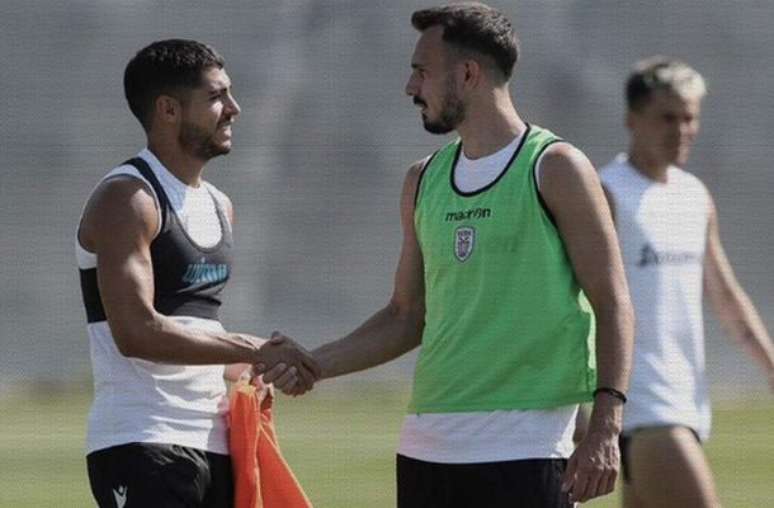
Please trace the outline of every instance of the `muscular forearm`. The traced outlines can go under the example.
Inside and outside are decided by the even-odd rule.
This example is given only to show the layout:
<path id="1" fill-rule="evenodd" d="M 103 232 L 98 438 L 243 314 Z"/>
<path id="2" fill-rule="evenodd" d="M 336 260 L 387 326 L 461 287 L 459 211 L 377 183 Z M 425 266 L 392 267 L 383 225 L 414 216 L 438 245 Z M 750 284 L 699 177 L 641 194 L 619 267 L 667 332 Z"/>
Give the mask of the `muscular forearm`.
<path id="1" fill-rule="evenodd" d="M 598 386 L 607 386 L 625 392 L 628 387 L 633 347 L 634 325 L 634 316 L 631 306 L 627 303 L 621 303 L 616 305 L 611 305 L 597 312 L 597 335 L 596 346 L 598 377 Z"/>
<path id="2" fill-rule="evenodd" d="M 423 314 L 415 311 L 401 312 L 395 305 L 391 304 L 375 314 L 358 328 L 348 335 L 314 350 L 312 354 L 322 369 L 322 378 L 330 378 L 370 368 L 390 361 L 417 347 L 420 343 L 423 326 Z"/>
<path id="3" fill-rule="evenodd" d="M 259 349 L 264 340 L 252 336 L 221 331 L 207 331 L 186 327 L 165 316 L 156 315 L 144 322 L 127 327 L 111 324 L 116 343 L 121 353 L 126 356 L 160 363 L 194 365 L 244 363 L 254 363 L 260 360 Z"/>
<path id="4" fill-rule="evenodd" d="M 634 317 L 632 309 L 628 302 L 622 302 L 616 305 L 603 306 L 597 313 L 597 338 L 596 345 L 598 377 L 597 386 L 612 388 L 623 392 L 627 392 L 629 381 L 633 346 L 634 326 Z M 589 423 L 589 431 L 604 430 L 615 432 L 621 432 L 623 403 L 606 393 L 599 393 L 595 398 L 592 412 Z"/>

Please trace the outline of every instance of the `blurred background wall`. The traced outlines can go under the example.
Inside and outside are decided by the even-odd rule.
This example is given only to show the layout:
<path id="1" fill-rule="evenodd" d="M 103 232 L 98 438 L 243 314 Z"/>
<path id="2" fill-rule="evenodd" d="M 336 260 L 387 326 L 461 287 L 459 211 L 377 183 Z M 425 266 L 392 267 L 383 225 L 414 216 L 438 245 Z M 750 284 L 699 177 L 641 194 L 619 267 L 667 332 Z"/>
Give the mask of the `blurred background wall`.
<path id="1" fill-rule="evenodd" d="M 407 166 L 447 141 L 423 131 L 418 112 L 403 92 L 416 35 L 408 21 L 413 10 L 433 4 L 403 0 L 384 2 L 298 0 L 213 2 L 1 0 L 0 10 L 0 392 L 17 386 L 82 384 L 90 379 L 88 346 L 73 251 L 74 233 L 83 202 L 101 175 L 145 146 L 142 131 L 125 104 L 121 80 L 126 62 L 138 49 L 154 40 L 172 37 L 194 38 L 210 43 L 223 54 L 243 111 L 236 126 L 234 152 L 209 163 L 206 176 L 233 198 L 237 214 L 238 260 L 222 316 L 228 328 L 266 335 L 279 328 L 311 347 L 347 332 L 389 300 L 400 243 L 398 201 Z M 770 329 L 774 328 L 774 272 L 771 267 L 774 238 L 771 229 L 774 148 L 771 143 L 774 68 L 773 2 L 571 0 L 490 2 L 512 18 L 523 46 L 512 89 L 520 112 L 528 121 L 549 127 L 582 148 L 599 167 L 624 148 L 622 83 L 633 61 L 657 53 L 682 57 L 704 74 L 711 90 L 704 106 L 703 129 L 687 169 L 699 174 L 714 194 L 720 212 L 722 236 L 738 276 L 759 307 Z M 764 390 L 762 378 L 710 318 L 708 322 L 709 366 L 714 392 L 730 396 Z M 397 362 L 349 379 L 409 378 L 412 355 Z"/>

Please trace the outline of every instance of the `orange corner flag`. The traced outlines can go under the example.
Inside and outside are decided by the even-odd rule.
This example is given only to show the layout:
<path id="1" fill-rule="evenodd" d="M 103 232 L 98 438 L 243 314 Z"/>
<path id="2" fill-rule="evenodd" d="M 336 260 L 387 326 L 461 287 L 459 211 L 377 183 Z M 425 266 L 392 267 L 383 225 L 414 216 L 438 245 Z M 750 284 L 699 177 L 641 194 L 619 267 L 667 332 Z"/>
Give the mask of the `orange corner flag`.
<path id="1" fill-rule="evenodd" d="M 311 508 L 312 505 L 289 466 L 280 453 L 272 418 L 272 405 L 273 397 L 268 387 L 257 388 L 243 380 L 236 383 L 231 393 L 229 419 L 230 424 L 229 445 L 234 474 L 235 508 Z"/>

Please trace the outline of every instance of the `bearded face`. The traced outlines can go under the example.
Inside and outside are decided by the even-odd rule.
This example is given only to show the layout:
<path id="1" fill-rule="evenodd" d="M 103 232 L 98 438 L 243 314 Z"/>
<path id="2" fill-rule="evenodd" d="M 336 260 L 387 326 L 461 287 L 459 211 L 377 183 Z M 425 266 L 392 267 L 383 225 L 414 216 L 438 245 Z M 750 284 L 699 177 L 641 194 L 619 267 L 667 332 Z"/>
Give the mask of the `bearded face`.
<path id="1" fill-rule="evenodd" d="M 231 150 L 230 123 L 227 125 L 218 125 L 213 129 L 198 125 L 191 121 L 186 120 L 182 122 L 179 136 L 179 141 L 184 150 L 196 158 L 202 160 L 209 160 L 217 156 L 228 154 Z M 227 126 L 228 132 L 224 132 Z"/>
<path id="2" fill-rule="evenodd" d="M 465 107 L 461 99 L 456 92 L 456 87 L 455 78 L 451 72 L 446 76 L 444 91 L 440 101 L 440 109 L 436 114 L 432 116 L 425 104 L 422 116 L 424 127 L 428 132 L 435 134 L 445 134 L 455 129 L 465 118 Z M 415 98 L 415 104 L 418 100 L 423 100 L 419 98 Z"/>
<path id="3" fill-rule="evenodd" d="M 205 161 L 217 156 L 229 153 L 232 145 L 232 125 L 241 110 L 230 92 L 230 79 L 223 69 L 213 68 L 203 74 L 202 84 L 180 99 L 183 106 L 183 110 L 178 137 L 181 147 L 190 155 L 200 160 Z"/>

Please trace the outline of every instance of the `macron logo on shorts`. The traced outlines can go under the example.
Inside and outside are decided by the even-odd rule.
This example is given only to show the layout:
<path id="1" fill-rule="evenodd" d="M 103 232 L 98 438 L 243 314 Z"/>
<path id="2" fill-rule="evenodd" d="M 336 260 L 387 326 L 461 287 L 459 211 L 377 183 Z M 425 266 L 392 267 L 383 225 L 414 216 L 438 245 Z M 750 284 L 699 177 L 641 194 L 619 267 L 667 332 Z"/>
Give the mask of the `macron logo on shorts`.
<path id="1" fill-rule="evenodd" d="M 119 486 L 118 488 L 113 490 L 113 492 L 116 503 L 117 508 L 122 508 L 126 505 L 128 488 L 127 486 Z"/>

